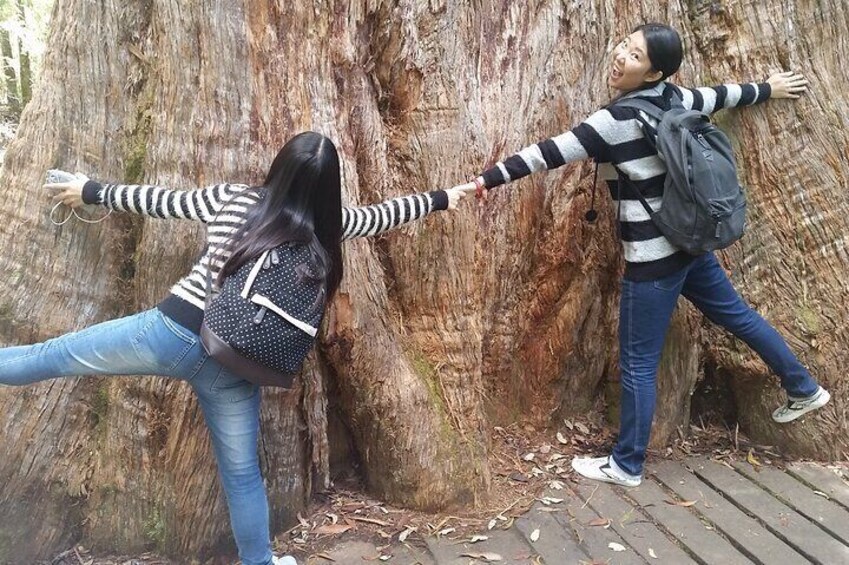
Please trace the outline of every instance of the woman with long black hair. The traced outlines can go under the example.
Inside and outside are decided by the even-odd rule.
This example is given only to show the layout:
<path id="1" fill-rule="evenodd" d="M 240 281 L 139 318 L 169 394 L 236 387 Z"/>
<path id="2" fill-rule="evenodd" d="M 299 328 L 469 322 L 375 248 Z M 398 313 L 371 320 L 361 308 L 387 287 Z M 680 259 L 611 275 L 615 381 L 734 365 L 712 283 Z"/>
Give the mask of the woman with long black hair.
<path id="1" fill-rule="evenodd" d="M 539 171 L 552 169 L 574 161 L 591 158 L 600 164 L 599 173 L 607 182 L 618 216 L 626 266 L 622 284 L 619 325 L 621 383 L 620 434 L 611 456 L 574 459 L 573 470 L 588 478 L 628 486 L 640 484 L 656 401 L 656 374 L 668 325 L 679 295 L 683 295 L 716 324 L 721 325 L 752 347 L 779 377 L 788 397 L 787 403 L 774 411 L 773 420 L 784 424 L 826 404 L 830 394 L 813 379 L 774 328 L 749 307 L 737 293 L 712 252 L 694 256 L 675 247 L 662 234 L 643 205 L 640 196 L 656 212 L 661 208 L 667 168 L 651 140 L 659 122 L 644 112 L 616 103 L 625 98 L 639 97 L 666 111 L 676 99 L 686 108 L 711 113 L 724 108 L 747 106 L 775 98 L 797 98 L 806 91 L 807 80 L 793 72 L 778 73 L 761 84 L 731 84 L 708 88 L 686 89 L 665 81 L 678 70 L 682 60 L 682 45 L 678 32 L 665 24 L 644 24 L 635 29 L 616 46 L 610 61 L 607 84 L 619 94 L 612 102 L 566 133 L 530 146 L 494 166 L 461 188 L 476 187 L 482 197 L 490 189 Z"/>
<path id="2" fill-rule="evenodd" d="M 92 375 L 160 375 L 188 381 L 198 398 L 211 438 L 240 557 L 244 565 L 295 564 L 292 556 L 273 557 L 270 542 L 268 506 L 257 455 L 260 397 L 258 386 L 231 372 L 207 354 L 199 338 L 209 279 L 220 281 L 267 250 L 290 241 L 308 245 L 315 262 L 310 267 L 312 274 L 323 278 L 327 298 L 333 297 L 343 274 L 341 241 L 355 237 L 375 235 L 438 210 L 453 209 L 465 192 L 461 189 L 416 194 L 361 208 L 342 208 L 339 159 L 335 146 L 327 137 L 310 131 L 293 137 L 277 154 L 263 184 L 256 187 L 234 184 L 223 184 L 187 191 L 144 185 L 105 184 L 83 179 L 44 185 L 57 193 L 54 201 L 76 207 L 86 203 L 157 218 L 184 218 L 207 223 L 207 249 L 190 273 L 173 286 L 169 295 L 155 308 L 127 317 L 106 322 L 38 344 L 0 349 L 0 385 L 22 386 L 57 377 Z"/>

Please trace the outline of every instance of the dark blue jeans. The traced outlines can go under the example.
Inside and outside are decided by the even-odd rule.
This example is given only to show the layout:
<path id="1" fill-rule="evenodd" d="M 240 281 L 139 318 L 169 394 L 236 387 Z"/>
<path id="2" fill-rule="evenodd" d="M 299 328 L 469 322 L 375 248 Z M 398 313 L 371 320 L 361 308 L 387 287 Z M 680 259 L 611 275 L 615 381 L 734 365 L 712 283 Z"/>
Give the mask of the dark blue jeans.
<path id="1" fill-rule="evenodd" d="M 659 280 L 638 282 L 623 279 L 620 309 L 619 337 L 620 341 L 621 401 L 619 438 L 613 452 L 614 461 L 624 470 L 633 475 L 641 475 L 651 429 L 656 400 L 656 375 L 668 326 L 679 295 L 683 295 L 713 322 L 725 328 L 749 345 L 780 378 L 782 386 L 791 397 L 805 397 L 816 393 L 818 385 L 773 327 L 746 304 L 735 290 L 713 254 L 709 253 L 697 258 L 680 271 Z"/>

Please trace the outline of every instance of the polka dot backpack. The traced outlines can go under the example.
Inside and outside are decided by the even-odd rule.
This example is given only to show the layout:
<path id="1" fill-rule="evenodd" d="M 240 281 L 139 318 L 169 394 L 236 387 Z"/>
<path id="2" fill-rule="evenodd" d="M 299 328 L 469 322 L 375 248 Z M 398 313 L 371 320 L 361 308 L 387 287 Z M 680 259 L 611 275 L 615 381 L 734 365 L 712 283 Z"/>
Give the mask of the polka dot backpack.
<path id="1" fill-rule="evenodd" d="M 322 319 L 326 301 L 324 279 L 316 278 L 311 267 L 314 263 L 308 247 L 302 244 L 288 243 L 267 251 L 254 260 L 247 262 L 225 280 L 216 292 L 207 276 L 207 300 L 201 332 L 202 342 L 210 356 L 239 376 L 261 385 L 291 387 L 294 377 L 300 370 L 306 356 L 312 347 Z"/>

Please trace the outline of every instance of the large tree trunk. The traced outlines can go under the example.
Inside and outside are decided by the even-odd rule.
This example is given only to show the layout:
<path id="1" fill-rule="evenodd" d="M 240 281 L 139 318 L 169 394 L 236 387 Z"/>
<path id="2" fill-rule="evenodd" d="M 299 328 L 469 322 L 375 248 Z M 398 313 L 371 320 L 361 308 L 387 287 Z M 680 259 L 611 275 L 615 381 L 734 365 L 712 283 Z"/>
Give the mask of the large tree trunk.
<path id="1" fill-rule="evenodd" d="M 313 3 L 132 1 L 105 7 L 81 0 L 57 2 L 42 78 L 4 165 L 0 231 L 0 340 L 9 344 L 35 341 L 155 304 L 197 255 L 202 235 L 197 225 L 112 216 L 103 224 L 51 226 L 40 184 L 45 168 L 81 169 L 101 178 L 189 186 L 227 180 L 258 183 L 279 145 L 298 131 L 315 128 L 336 140 L 343 160 L 345 198 L 353 204 L 464 181 L 490 161 L 542 137 L 560 133 L 606 102 L 606 55 L 611 42 L 643 18 L 673 22 L 682 32 L 688 52 L 681 78 L 687 84 L 758 79 L 783 66 L 803 71 L 813 80 L 812 95 L 796 104 L 784 101 L 725 116 L 724 126 L 745 148 L 740 159 L 753 210 L 750 232 L 741 244 L 722 254 L 742 292 L 785 332 L 811 367 L 838 394 L 823 416 L 779 429 L 768 420 L 778 390 L 749 351 L 685 310 L 676 315 L 664 355 L 655 445 L 689 419 L 689 398 L 704 355 L 734 377 L 744 429 L 794 452 L 838 458 L 846 445 L 845 394 L 845 292 L 846 172 L 846 110 L 838 101 L 848 82 L 841 62 L 849 53 L 840 38 L 849 10 L 841 3 L 673 4 L 554 1 L 461 3 L 426 1 Z M 593 227 L 582 222 L 593 172 L 589 164 L 576 164 L 495 192 L 485 208 L 468 206 L 454 216 L 442 214 L 379 239 L 346 243 L 346 279 L 329 311 L 321 345 L 305 372 L 303 387 L 290 393 L 264 390 L 261 455 L 276 527 L 289 523 L 312 491 L 327 484 L 330 455 L 326 429 L 329 388 L 355 448 L 369 490 L 389 500 L 423 509 L 473 503 L 485 497 L 489 480 L 486 452 L 488 423 L 524 420 L 542 424 L 588 410 L 617 377 L 616 326 L 620 259 L 609 212 Z M 181 556 L 210 554 L 230 533 L 199 408 L 186 385 L 164 379 L 71 379 L 0 392 L 0 553 L 0 560 L 28 562 L 79 539 L 102 550 L 150 547 Z"/>

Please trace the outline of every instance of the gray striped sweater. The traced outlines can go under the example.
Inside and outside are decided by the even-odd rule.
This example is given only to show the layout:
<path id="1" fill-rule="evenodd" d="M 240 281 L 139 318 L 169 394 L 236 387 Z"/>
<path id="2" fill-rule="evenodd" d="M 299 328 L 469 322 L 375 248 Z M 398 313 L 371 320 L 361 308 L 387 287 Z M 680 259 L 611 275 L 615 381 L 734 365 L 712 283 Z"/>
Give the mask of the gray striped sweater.
<path id="1" fill-rule="evenodd" d="M 178 190 L 146 185 L 103 184 L 89 180 L 83 187 L 83 201 L 88 204 L 100 204 L 109 209 L 134 213 L 156 218 L 171 218 L 197 220 L 207 224 L 207 249 L 188 274 L 172 286 L 169 296 L 157 306 L 163 313 L 181 325 L 195 332 L 200 331 L 206 294 L 207 273 L 211 272 L 213 281 L 229 256 L 225 248 L 231 236 L 245 221 L 247 212 L 261 197 L 261 191 L 248 190 L 250 186 L 239 184 L 220 184 L 193 190 Z M 342 211 L 342 239 L 346 240 L 358 237 L 375 235 L 423 217 L 434 211 L 448 209 L 448 197 L 445 191 L 434 191 L 391 199 L 376 205 L 354 208 L 344 207 Z"/>
<path id="2" fill-rule="evenodd" d="M 487 188 L 492 188 L 539 171 L 556 168 L 573 161 L 592 158 L 599 162 L 599 175 L 606 181 L 616 209 L 621 211 L 619 218 L 621 236 L 626 264 L 625 277 L 631 280 L 654 280 L 671 274 L 686 265 L 693 257 L 671 245 L 655 226 L 633 190 L 639 190 L 655 212 L 661 208 L 667 167 L 646 137 L 637 118 L 638 113 L 653 128 L 658 122 L 644 113 L 632 108 L 618 107 L 614 102 L 588 118 L 570 131 L 527 147 L 484 172 L 482 176 Z M 731 84 L 693 89 L 682 88 L 662 81 L 655 87 L 629 93 L 622 98 L 641 97 L 664 109 L 669 109 L 673 93 L 677 93 L 686 108 L 711 113 L 724 108 L 756 104 L 767 100 L 771 93 L 770 84 Z M 630 178 L 631 183 L 618 183 L 619 173 Z"/>

